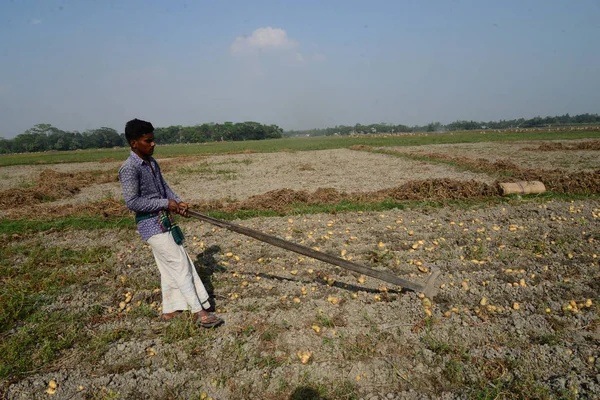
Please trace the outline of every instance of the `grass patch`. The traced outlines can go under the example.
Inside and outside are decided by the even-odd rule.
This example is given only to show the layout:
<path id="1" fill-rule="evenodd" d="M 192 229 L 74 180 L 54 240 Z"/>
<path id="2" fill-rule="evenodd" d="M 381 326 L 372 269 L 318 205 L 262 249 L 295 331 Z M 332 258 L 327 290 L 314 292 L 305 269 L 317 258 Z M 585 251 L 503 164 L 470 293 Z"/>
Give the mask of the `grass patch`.
<path id="1" fill-rule="evenodd" d="M 316 315 L 315 322 L 318 326 L 321 326 L 326 327 L 331 329 L 336 327 L 335 326 L 334 319 L 330 317 L 326 314 L 323 312 L 319 310 Z"/>
<path id="2" fill-rule="evenodd" d="M 555 346 L 560 344 L 564 341 L 560 332 L 556 332 L 554 333 L 549 333 L 543 334 L 535 338 L 535 343 L 542 345 L 544 345 Z"/>
<path id="3" fill-rule="evenodd" d="M 77 346 L 86 346 L 89 338 L 85 332 L 86 317 L 90 317 L 99 313 L 100 307 L 93 307 L 84 313 L 68 313 L 63 311 L 45 312 L 43 307 L 55 301 L 59 294 L 69 293 L 67 287 L 77 284 L 84 285 L 95 275 L 94 269 L 84 267 L 98 265 L 103 266 L 106 259 L 111 253 L 109 249 L 100 246 L 81 249 L 75 249 L 63 246 L 47 246 L 40 240 L 29 243 L 10 244 L 4 239 L 0 251 L 0 279 L 3 283 L 0 287 L 0 335 L 0 379 L 17 377 L 30 374 L 42 370 L 48 365 L 60 359 L 65 350 Z M 100 348 L 92 340 L 90 350 Z"/>
<path id="4" fill-rule="evenodd" d="M 21 219 L 13 220 L 4 218 L 0 220 L 0 235 L 4 234 L 8 235 L 30 233 L 43 232 L 51 230 L 56 230 L 61 231 L 70 229 L 77 230 L 87 230 L 123 228 L 128 228 L 134 230 L 136 227 L 133 218 L 104 218 L 100 216 L 76 215 L 49 219 Z"/>
<path id="5" fill-rule="evenodd" d="M 551 393 L 550 389 L 536 382 L 531 378 L 518 381 L 514 379 L 506 381 L 494 380 L 496 381 L 483 381 L 470 390 L 469 398 L 479 400 L 514 399 L 551 399 L 555 398 Z M 570 399 L 571 397 L 566 396 L 558 398 Z"/>
<path id="6" fill-rule="evenodd" d="M 62 351 L 73 346 L 77 341 L 81 341 L 81 333 L 84 327 L 81 316 L 62 312 L 47 313 L 41 311 L 30 316 L 24 326 L 19 327 L 12 335 L 0 343 L 0 378 L 2 379 L 13 376 L 19 376 L 35 372 L 58 358 Z"/>
<path id="7" fill-rule="evenodd" d="M 85 358 L 89 361 L 93 363 L 97 362 L 107 351 L 110 344 L 122 339 L 124 340 L 130 338 L 132 334 L 130 330 L 118 327 L 118 328 L 102 332 L 92 337 L 85 346 Z"/>
<path id="8" fill-rule="evenodd" d="M 168 324 L 162 337 L 162 340 L 167 344 L 176 342 L 182 340 L 188 339 L 198 335 L 202 329 L 197 323 L 190 318 L 177 318 Z"/>
<path id="9" fill-rule="evenodd" d="M 5 246 L 0 247 L 0 278 L 3 282 L 0 290 L 0 333 L 10 329 L 15 322 L 26 318 L 41 306 L 49 303 L 66 287 L 75 283 L 84 284 L 89 277 L 86 273 L 71 267 L 77 265 L 101 263 L 107 258 L 110 253 L 109 249 L 102 247 L 92 247 L 80 250 L 76 250 L 60 246 L 47 247 L 39 241 L 33 244 Z"/>

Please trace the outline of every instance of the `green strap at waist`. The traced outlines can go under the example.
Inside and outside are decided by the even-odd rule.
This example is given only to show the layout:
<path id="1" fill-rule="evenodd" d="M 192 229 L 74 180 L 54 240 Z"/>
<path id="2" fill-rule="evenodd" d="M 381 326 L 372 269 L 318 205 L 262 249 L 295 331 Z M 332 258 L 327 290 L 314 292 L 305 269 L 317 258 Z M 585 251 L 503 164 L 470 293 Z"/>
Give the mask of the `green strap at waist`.
<path id="1" fill-rule="evenodd" d="M 149 213 L 147 212 L 136 212 L 135 218 L 135 222 L 137 223 L 143 220 L 149 219 L 158 216 L 158 212 Z"/>

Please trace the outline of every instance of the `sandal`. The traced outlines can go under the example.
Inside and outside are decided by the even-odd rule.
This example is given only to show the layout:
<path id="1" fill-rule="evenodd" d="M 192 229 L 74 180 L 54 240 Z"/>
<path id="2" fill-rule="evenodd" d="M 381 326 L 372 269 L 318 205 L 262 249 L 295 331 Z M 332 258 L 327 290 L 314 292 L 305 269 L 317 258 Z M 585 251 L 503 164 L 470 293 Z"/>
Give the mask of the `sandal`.
<path id="1" fill-rule="evenodd" d="M 216 327 L 224 323 L 224 322 L 225 321 L 218 317 L 213 314 L 209 314 L 203 315 L 196 314 L 195 317 L 196 322 L 202 327 L 205 328 L 211 328 Z"/>
<path id="2" fill-rule="evenodd" d="M 161 319 L 164 321 L 168 321 L 180 318 L 181 317 L 183 312 L 178 310 L 170 313 L 164 313 L 161 315 Z"/>

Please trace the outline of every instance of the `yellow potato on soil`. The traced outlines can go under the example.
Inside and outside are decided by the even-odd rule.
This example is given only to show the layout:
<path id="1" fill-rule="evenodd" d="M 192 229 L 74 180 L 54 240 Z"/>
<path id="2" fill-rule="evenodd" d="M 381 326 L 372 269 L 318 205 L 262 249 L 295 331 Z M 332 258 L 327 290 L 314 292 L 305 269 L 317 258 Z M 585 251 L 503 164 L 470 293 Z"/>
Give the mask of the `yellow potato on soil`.
<path id="1" fill-rule="evenodd" d="M 577 304 L 575 300 L 572 300 L 568 303 L 574 308 L 578 307 L 577 306 Z"/>
<path id="2" fill-rule="evenodd" d="M 365 281 L 365 277 L 362 275 L 356 280 L 360 283 L 364 283 Z"/>
<path id="3" fill-rule="evenodd" d="M 331 303 L 335 305 L 336 304 L 338 304 L 339 300 L 337 297 L 333 296 L 329 296 L 327 300 Z"/>
<path id="4" fill-rule="evenodd" d="M 426 308 L 430 308 L 432 305 L 432 303 L 430 299 L 426 297 L 422 299 L 422 305 Z"/>
<path id="5" fill-rule="evenodd" d="M 513 305 L 513 309 L 515 310 L 519 310 L 520 308 L 520 306 L 518 302 L 514 302 Z"/>
<path id="6" fill-rule="evenodd" d="M 524 279 L 520 279 L 520 282 L 519 283 L 521 287 L 527 287 L 527 285 Z"/>
<path id="7" fill-rule="evenodd" d="M 480 301 L 480 305 L 482 306 L 486 306 L 488 302 L 487 298 L 483 297 Z"/>
<path id="8" fill-rule="evenodd" d="M 56 389 L 52 388 L 48 387 L 50 388 L 47 388 L 46 393 L 50 395 L 54 395 L 56 391 Z"/>
<path id="9" fill-rule="evenodd" d="M 312 357 L 312 353 L 309 351 L 299 351 L 296 353 L 302 364 L 307 364 L 310 360 Z"/>
<path id="10" fill-rule="evenodd" d="M 317 333 L 320 333 L 321 328 L 319 326 L 315 325 L 314 324 L 311 328 Z"/>
<path id="11" fill-rule="evenodd" d="M 57 384 L 55 380 L 50 380 L 48 384 L 48 387 L 54 389 L 58 388 L 57 387 Z"/>

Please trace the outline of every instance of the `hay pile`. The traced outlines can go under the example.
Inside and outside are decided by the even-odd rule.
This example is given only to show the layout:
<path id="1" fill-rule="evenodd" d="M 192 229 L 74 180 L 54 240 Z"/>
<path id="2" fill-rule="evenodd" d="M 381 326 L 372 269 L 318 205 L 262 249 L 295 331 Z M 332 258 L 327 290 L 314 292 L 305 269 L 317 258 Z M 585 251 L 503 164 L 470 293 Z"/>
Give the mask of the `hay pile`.
<path id="1" fill-rule="evenodd" d="M 596 140 L 591 141 L 587 141 L 579 142 L 572 144 L 567 144 L 560 142 L 554 142 L 544 143 L 536 147 L 531 147 L 523 148 L 520 150 L 529 151 L 575 151 L 579 150 L 592 151 L 596 151 L 600 150 L 600 141 Z"/>
<path id="2" fill-rule="evenodd" d="M 417 157 L 424 157 L 446 161 L 451 161 L 456 164 L 465 166 L 471 169 L 488 173 L 491 172 L 506 175 L 502 178 L 502 182 L 534 181 L 540 181 L 544 183 L 547 190 L 557 193 L 590 194 L 595 194 L 600 193 L 600 170 L 592 171 L 583 171 L 571 172 L 561 169 L 547 170 L 522 168 L 510 161 L 506 160 L 499 160 L 492 162 L 485 159 L 478 159 L 474 160 L 466 157 L 454 157 L 439 153 L 417 154 L 408 154 Z"/>
<path id="3" fill-rule="evenodd" d="M 66 198 L 72 196 L 80 191 L 83 187 L 95 184 L 114 182 L 118 180 L 118 175 L 116 171 L 63 173 L 48 169 L 41 172 L 34 186 L 27 188 L 13 188 L 6 190 L 0 192 L 0 208 L 5 209 L 39 204 L 43 202 L 51 201 Z"/>
<path id="4" fill-rule="evenodd" d="M 422 200 L 443 201 L 473 198 L 483 198 L 500 195 L 499 187 L 476 181 L 462 181 L 450 179 L 435 179 L 431 180 L 412 181 L 396 187 L 370 192 L 358 192 L 348 193 L 332 188 L 320 188 L 312 192 L 301 190 L 283 189 L 275 190 L 259 195 L 253 196 L 243 201 L 225 204 L 217 202 L 195 202 L 191 203 L 192 208 L 204 211 L 221 211 L 232 213 L 242 210 L 270 211 L 283 212 L 291 210 L 295 207 L 305 205 L 338 204 L 344 201 L 361 204 L 378 203 L 386 200 L 403 201 L 413 201 Z"/>

